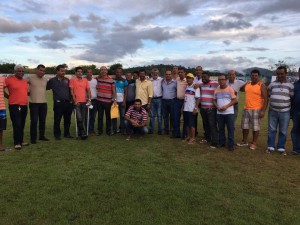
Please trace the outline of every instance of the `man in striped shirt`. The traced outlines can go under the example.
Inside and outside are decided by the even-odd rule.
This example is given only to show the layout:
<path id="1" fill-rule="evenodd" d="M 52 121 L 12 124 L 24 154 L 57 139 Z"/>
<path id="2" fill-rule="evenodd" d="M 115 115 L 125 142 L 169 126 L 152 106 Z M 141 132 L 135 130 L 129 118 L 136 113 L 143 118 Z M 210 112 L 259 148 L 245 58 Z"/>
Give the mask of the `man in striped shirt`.
<path id="1" fill-rule="evenodd" d="M 128 110 L 125 115 L 125 122 L 126 132 L 128 135 L 127 139 L 125 140 L 130 140 L 133 132 L 141 132 L 139 133 L 144 134 L 148 133 L 148 129 L 146 125 L 147 121 L 147 112 L 142 106 L 142 102 L 140 99 L 136 99 L 134 103 L 134 105 L 130 106 Z"/>
<path id="2" fill-rule="evenodd" d="M 214 97 L 214 93 L 218 86 L 219 86 L 218 82 L 217 82 L 210 80 L 210 76 L 207 74 L 203 74 L 202 77 L 202 82 L 200 85 L 200 93 L 201 91 L 200 104 L 201 106 L 200 111 L 202 118 L 203 122 L 203 126 L 205 134 L 205 139 L 201 140 L 200 143 L 205 143 L 209 142 L 212 149 L 218 147 L 218 132 L 216 118 L 216 108 L 214 104 L 213 103 Z"/>
<path id="3" fill-rule="evenodd" d="M 113 104 L 117 104 L 115 84 L 113 79 L 107 75 L 108 71 L 106 67 L 102 66 L 100 69 L 100 74 L 97 78 L 97 98 L 98 120 L 98 136 L 102 134 L 103 132 L 103 119 L 104 113 L 105 111 L 106 121 L 106 133 L 107 135 L 111 135 L 111 120 L 110 111 L 112 103 L 113 101 Z"/>
<path id="4" fill-rule="evenodd" d="M 271 83 L 268 88 L 269 100 L 268 128 L 268 144 L 267 153 L 274 152 L 276 147 L 279 153 L 286 156 L 285 148 L 286 140 L 286 136 L 290 118 L 291 100 L 294 95 L 294 87 L 292 83 L 287 82 L 286 75 L 287 77 L 287 68 L 283 66 L 279 66 L 276 71 L 277 75 L 277 80 Z M 277 145 L 275 147 L 275 142 L 277 131 L 277 126 L 279 129 L 279 133 Z"/>

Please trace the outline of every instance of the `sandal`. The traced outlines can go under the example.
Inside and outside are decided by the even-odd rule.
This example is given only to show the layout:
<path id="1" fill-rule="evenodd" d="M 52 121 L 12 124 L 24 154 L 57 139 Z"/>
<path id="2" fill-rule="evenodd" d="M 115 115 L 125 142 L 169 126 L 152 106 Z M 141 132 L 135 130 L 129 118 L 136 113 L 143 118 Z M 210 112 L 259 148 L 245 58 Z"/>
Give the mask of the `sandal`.
<path id="1" fill-rule="evenodd" d="M 209 142 L 205 139 L 203 139 L 198 143 L 203 144 L 205 144 Z"/>
<path id="2" fill-rule="evenodd" d="M 196 140 L 194 139 L 190 139 L 187 144 L 188 144 L 190 145 L 195 144 Z"/>

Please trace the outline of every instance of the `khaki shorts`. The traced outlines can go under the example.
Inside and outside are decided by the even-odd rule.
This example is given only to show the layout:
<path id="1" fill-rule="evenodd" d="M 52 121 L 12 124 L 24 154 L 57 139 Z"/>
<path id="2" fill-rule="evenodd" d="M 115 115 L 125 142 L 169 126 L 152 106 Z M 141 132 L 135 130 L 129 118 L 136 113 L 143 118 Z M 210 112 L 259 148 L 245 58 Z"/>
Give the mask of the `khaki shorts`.
<path id="1" fill-rule="evenodd" d="M 260 120 L 259 115 L 261 110 L 246 110 L 244 109 L 242 116 L 242 121 L 241 125 L 242 129 L 250 129 L 252 126 L 253 131 L 259 131 L 260 129 Z"/>

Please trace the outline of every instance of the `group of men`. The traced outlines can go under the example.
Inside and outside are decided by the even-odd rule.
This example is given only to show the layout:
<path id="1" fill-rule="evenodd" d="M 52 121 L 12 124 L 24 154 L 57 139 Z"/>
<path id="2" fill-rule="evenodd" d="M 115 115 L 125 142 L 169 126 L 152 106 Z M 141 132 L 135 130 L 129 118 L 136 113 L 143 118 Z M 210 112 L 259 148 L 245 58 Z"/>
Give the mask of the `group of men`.
<path id="1" fill-rule="evenodd" d="M 30 76 L 27 80 L 23 78 L 24 68 L 20 65 L 16 65 L 14 69 L 14 76 L 0 79 L 0 151 L 8 150 L 2 145 L 2 132 L 6 127 L 6 114 L 4 97 L 8 98 L 9 111 L 13 127 L 14 148 L 19 150 L 29 144 L 23 141 L 29 95 L 30 123 L 30 136 L 32 144 L 36 144 L 38 135 L 40 141 L 50 141 L 45 135 L 45 126 L 47 111 L 46 90 L 52 90 L 54 115 L 53 132 L 56 140 L 61 140 L 61 131 L 60 127 L 61 119 L 64 118 L 64 138 L 73 138 L 70 134 L 71 115 L 74 110 L 76 122 L 76 136 L 84 140 L 90 135 L 102 135 L 104 128 L 103 120 L 104 114 L 106 118 L 105 131 L 107 135 L 122 133 L 127 135 L 126 140 L 130 140 L 133 133 L 154 134 L 155 120 L 157 118 L 157 135 L 168 135 L 172 138 L 181 138 L 189 144 L 195 144 L 198 131 L 197 125 L 198 111 L 202 118 L 204 137 L 199 143 L 203 144 L 208 143 L 211 148 L 227 147 L 229 151 L 234 151 L 234 145 L 247 146 L 251 149 L 256 149 L 260 128 L 260 120 L 264 117 L 269 103 L 267 154 L 276 150 L 286 156 L 285 146 L 289 121 L 291 115 L 294 123 L 292 131 L 293 154 L 300 154 L 300 80 L 294 84 L 287 82 L 287 69 L 281 66 L 276 69 L 277 79 L 267 87 L 259 78 L 259 70 L 253 70 L 250 76 L 251 80 L 246 82 L 236 79 L 235 71 L 231 70 L 228 75 L 222 74 L 218 76 L 218 81 L 211 80 L 209 74 L 204 73 L 201 66 L 196 67 L 195 77 L 191 72 L 187 74 L 185 68 L 174 66 L 172 70 L 165 70 L 164 78 L 160 76 L 160 71 L 156 68 L 152 69 L 150 78 L 146 78 L 146 71 L 142 69 L 133 73 L 127 72 L 124 79 L 122 68 L 116 68 L 114 80 L 107 74 L 108 70 L 104 65 L 100 69 L 100 74 L 94 79 L 92 69 L 85 70 L 87 78 L 83 78 L 83 67 L 75 67 L 75 77 L 69 79 L 65 77 L 65 65 L 57 65 L 56 70 L 56 76 L 48 80 L 44 77 L 45 71 L 45 65 L 37 65 L 36 74 Z M 245 101 L 241 125 L 243 133 L 243 138 L 241 142 L 235 143 L 235 123 L 238 112 L 238 91 L 245 91 Z M 116 118 L 111 118 L 111 106 L 119 108 L 119 127 Z M 248 143 L 249 128 L 252 128 L 252 141 Z M 96 132 L 94 126 L 97 113 L 98 115 L 98 124 Z M 275 144 L 277 129 L 279 133 L 277 144 Z M 149 114 L 150 120 L 149 127 L 147 127 L 147 120 Z M 183 126 L 181 126 L 181 115 L 183 115 Z M 225 127 L 227 131 L 227 139 L 225 133 Z M 8 93 L 2 91 L 7 89 Z M 39 129 L 37 133 L 37 125 Z"/>

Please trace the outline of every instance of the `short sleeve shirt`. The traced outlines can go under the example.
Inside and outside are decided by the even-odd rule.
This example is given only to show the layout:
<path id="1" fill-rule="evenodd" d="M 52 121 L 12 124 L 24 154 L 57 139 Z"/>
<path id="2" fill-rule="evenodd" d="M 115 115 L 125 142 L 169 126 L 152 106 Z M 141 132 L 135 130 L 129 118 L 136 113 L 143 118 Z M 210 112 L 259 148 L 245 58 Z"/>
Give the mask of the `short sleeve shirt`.
<path id="1" fill-rule="evenodd" d="M 200 90 L 199 88 L 195 89 L 194 88 L 192 84 L 191 86 L 187 86 L 186 90 L 185 91 L 184 107 L 184 111 L 193 112 L 194 108 L 195 110 L 196 105 L 195 105 L 197 97 L 198 98 L 200 98 Z"/>
<path id="2" fill-rule="evenodd" d="M 76 102 L 86 102 L 86 96 L 87 90 L 90 87 L 87 79 L 85 78 L 79 79 L 76 77 L 75 77 L 70 80 L 70 82 L 69 87 L 72 88 L 74 93 Z"/>
<path id="3" fill-rule="evenodd" d="M 27 80 L 23 79 L 19 79 L 15 76 L 11 76 L 13 77 L 6 78 L 6 80 L 5 80 L 7 88 L 9 92 L 9 96 L 8 103 L 11 105 L 15 104 L 18 105 L 27 105 L 28 103 L 28 85 Z"/>
<path id="4" fill-rule="evenodd" d="M 234 99 L 236 98 L 235 92 L 231 87 L 227 86 L 226 88 L 222 89 L 219 87 L 215 90 L 214 94 L 214 98 L 216 101 L 218 106 L 220 107 L 224 106 L 228 104 Z M 234 107 L 233 105 L 229 107 L 224 111 L 217 111 L 217 114 L 234 114 Z"/>

